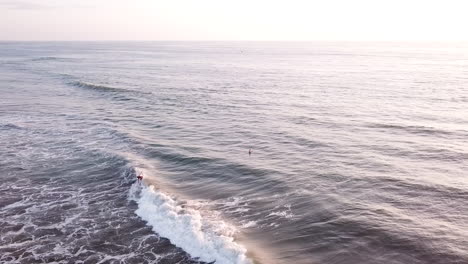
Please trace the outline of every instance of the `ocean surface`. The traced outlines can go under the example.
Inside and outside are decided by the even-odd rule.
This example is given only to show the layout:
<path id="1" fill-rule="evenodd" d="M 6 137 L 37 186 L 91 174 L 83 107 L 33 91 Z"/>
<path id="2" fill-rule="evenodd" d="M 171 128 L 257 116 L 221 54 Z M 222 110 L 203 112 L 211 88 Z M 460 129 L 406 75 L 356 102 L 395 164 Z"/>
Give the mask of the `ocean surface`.
<path id="1" fill-rule="evenodd" d="M 468 264 L 468 43 L 229 42 L 0 42 L 0 263 L 121 263 L 312 264 Z M 136 176 L 143 173 L 143 182 L 136 182 Z"/>

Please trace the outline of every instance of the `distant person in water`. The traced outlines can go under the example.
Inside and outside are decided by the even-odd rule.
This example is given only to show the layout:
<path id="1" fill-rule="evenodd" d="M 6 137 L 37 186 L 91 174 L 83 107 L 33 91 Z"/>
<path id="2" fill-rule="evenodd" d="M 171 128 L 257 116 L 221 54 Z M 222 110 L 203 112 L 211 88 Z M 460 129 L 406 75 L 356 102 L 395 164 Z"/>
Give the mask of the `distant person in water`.
<path id="1" fill-rule="evenodd" d="M 140 182 L 143 178 L 143 176 L 141 172 L 137 177 L 137 180 Z"/>
<path id="2" fill-rule="evenodd" d="M 249 157 L 250 156 L 252 152 L 252 149 L 250 147 L 248 153 L 249 153 Z"/>

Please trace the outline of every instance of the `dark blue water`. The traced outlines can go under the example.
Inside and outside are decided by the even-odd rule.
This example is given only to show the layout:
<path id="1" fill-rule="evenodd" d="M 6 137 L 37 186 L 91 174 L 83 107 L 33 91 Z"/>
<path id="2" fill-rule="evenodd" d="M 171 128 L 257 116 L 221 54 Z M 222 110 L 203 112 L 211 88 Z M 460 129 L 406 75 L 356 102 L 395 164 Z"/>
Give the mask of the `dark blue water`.
<path id="1" fill-rule="evenodd" d="M 435 264 L 468 263 L 468 43 L 376 43 L 174 42 L 118 43 L 66 42 L 32 43 L 2 42 L 0 48 L 0 263 L 200 263 L 325 264 L 338 263 Z M 135 182 L 138 173 L 145 175 L 142 183 Z"/>

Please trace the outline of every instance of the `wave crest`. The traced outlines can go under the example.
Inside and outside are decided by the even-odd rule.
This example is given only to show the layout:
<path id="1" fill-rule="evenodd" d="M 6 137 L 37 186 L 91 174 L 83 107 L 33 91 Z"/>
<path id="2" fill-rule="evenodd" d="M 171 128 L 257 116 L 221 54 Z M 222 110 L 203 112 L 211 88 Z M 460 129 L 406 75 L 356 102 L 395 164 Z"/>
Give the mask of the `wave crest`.
<path id="1" fill-rule="evenodd" d="M 118 88 L 109 86 L 94 84 L 81 81 L 76 81 L 71 83 L 74 86 L 82 88 L 100 91 L 105 92 L 133 92 L 130 90 L 122 88 Z"/>
<path id="2" fill-rule="evenodd" d="M 175 245 L 181 248 L 193 257 L 205 262 L 221 264 L 249 264 L 253 263 L 246 257 L 246 249 L 242 246 L 235 242 L 233 236 L 234 230 L 222 221 L 212 223 L 203 218 L 199 211 L 179 205 L 176 201 L 169 196 L 156 190 L 153 186 L 141 186 L 136 182 L 130 189 L 129 198 L 137 202 L 138 206 L 136 213 L 139 216 L 151 226 L 155 232 L 163 237 L 167 238 Z"/>

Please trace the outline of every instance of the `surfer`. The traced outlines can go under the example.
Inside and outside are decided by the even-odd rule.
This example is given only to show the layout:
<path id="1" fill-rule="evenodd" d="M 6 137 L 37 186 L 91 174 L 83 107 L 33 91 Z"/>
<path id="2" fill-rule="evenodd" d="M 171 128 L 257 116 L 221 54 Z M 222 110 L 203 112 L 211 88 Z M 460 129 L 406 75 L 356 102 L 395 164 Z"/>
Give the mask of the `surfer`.
<path id="1" fill-rule="evenodd" d="M 250 149 L 249 147 L 249 153 L 248 151 L 249 155 L 250 156 L 252 152 L 252 151 L 251 147 Z"/>
<path id="2" fill-rule="evenodd" d="M 143 176 L 141 172 L 140 173 L 137 177 L 137 180 L 140 181 L 143 179 Z"/>

